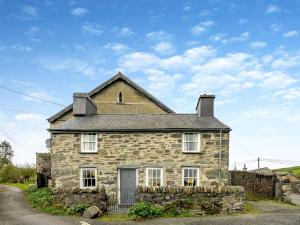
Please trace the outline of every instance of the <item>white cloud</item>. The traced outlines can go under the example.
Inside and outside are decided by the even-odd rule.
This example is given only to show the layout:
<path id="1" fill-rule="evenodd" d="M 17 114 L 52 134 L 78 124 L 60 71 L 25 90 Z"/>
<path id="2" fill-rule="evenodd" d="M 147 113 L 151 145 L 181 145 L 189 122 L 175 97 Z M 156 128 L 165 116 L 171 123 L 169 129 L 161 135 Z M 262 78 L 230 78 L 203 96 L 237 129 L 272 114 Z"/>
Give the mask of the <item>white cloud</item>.
<path id="1" fill-rule="evenodd" d="M 43 99 L 51 101 L 55 101 L 55 100 L 48 92 L 41 90 L 27 90 L 26 93 L 31 96 L 36 97 L 37 98 L 34 98 L 32 98 L 28 96 L 24 96 L 22 97 L 25 101 L 32 102 L 42 102 L 41 100 L 37 99 L 35 99 L 38 98 Z"/>
<path id="2" fill-rule="evenodd" d="M 22 7 L 22 11 L 24 15 L 29 17 L 36 18 L 38 17 L 38 12 L 36 8 L 37 7 L 29 6 L 31 5 L 27 5 Z"/>
<path id="3" fill-rule="evenodd" d="M 298 81 L 297 80 L 282 72 L 268 72 L 267 74 L 266 72 L 266 77 L 260 84 L 261 87 L 271 89 L 280 89 L 288 87 L 289 85 L 294 83 Z"/>
<path id="4" fill-rule="evenodd" d="M 21 44 L 15 44 L 17 45 L 13 45 L 12 44 L 11 49 L 21 52 L 31 52 L 32 50 L 32 48 L 28 46 L 25 46 Z"/>
<path id="5" fill-rule="evenodd" d="M 132 28 L 127 27 L 123 27 L 119 28 L 120 27 L 116 27 L 112 29 L 113 32 L 117 34 L 117 36 L 122 37 L 127 37 L 135 34 L 134 33 L 134 32 Z"/>
<path id="6" fill-rule="evenodd" d="M 296 87 L 298 88 L 291 88 L 283 90 L 278 91 L 273 94 L 273 98 L 277 98 L 280 97 L 284 99 L 289 101 L 297 99 L 300 99 L 300 88 Z"/>
<path id="7" fill-rule="evenodd" d="M 243 24 L 245 24 L 249 21 L 246 19 L 240 19 L 239 18 L 238 23 Z"/>
<path id="8" fill-rule="evenodd" d="M 239 42 L 243 42 L 248 40 L 250 36 L 250 33 L 249 32 L 245 32 L 241 34 L 237 37 L 234 37 L 229 39 L 230 42 L 237 42 L 235 41 Z"/>
<path id="9" fill-rule="evenodd" d="M 295 30 L 292 30 L 283 34 L 284 37 L 297 37 L 299 33 L 299 32 Z"/>
<path id="10" fill-rule="evenodd" d="M 185 6 L 184 9 L 184 11 L 188 12 L 189 10 L 190 12 L 191 7 L 189 6 Z"/>
<path id="11" fill-rule="evenodd" d="M 173 89 L 176 88 L 176 82 L 183 76 L 180 74 L 176 73 L 172 75 L 168 74 L 164 71 L 155 69 L 148 69 L 144 71 L 144 73 L 147 77 L 149 81 L 148 90 L 149 88 L 150 92 L 155 93 L 159 96 L 164 96 L 170 94 Z"/>
<path id="12" fill-rule="evenodd" d="M 71 10 L 71 14 L 76 17 L 81 17 L 87 14 L 88 12 L 89 14 L 89 10 L 85 8 L 83 8 L 77 7 L 79 8 L 75 8 Z"/>
<path id="13" fill-rule="evenodd" d="M 211 21 L 206 21 L 200 22 L 195 26 L 190 29 L 191 33 L 194 35 L 199 35 L 203 33 L 205 31 L 210 27 L 211 27 L 215 24 L 214 21 L 209 20 Z"/>
<path id="14" fill-rule="evenodd" d="M 50 71 L 56 72 L 63 71 L 70 71 L 71 73 L 75 73 L 88 77 L 94 77 L 98 74 L 99 70 L 100 69 L 93 65 L 89 62 L 84 60 L 73 58 L 55 58 L 45 59 L 43 58 L 39 60 L 40 65 L 44 68 Z"/>
<path id="15" fill-rule="evenodd" d="M 275 5 L 270 5 L 266 8 L 265 13 L 267 15 L 280 12 L 281 10 L 281 8 Z"/>
<path id="16" fill-rule="evenodd" d="M 271 23 L 270 29 L 275 32 L 277 32 L 281 29 L 281 25 L 277 23 L 273 23 L 272 25 Z"/>
<path id="17" fill-rule="evenodd" d="M 107 49 L 113 50 L 113 51 L 118 53 L 122 53 L 129 50 L 129 47 L 126 45 L 119 43 L 106 43 L 108 44 L 104 45 L 104 48 Z"/>
<path id="18" fill-rule="evenodd" d="M 142 70 L 145 68 L 151 67 L 153 65 L 159 62 L 159 58 L 153 54 L 149 53 L 139 52 L 133 52 L 135 53 L 130 53 L 125 55 L 120 58 L 120 66 L 127 69 L 131 71 L 137 71 Z"/>
<path id="19" fill-rule="evenodd" d="M 82 33 L 85 34 L 97 36 L 101 36 L 103 33 L 104 32 L 102 27 L 98 24 L 94 23 L 85 23 L 81 28 Z"/>
<path id="20" fill-rule="evenodd" d="M 164 42 L 160 42 L 156 44 L 153 48 L 155 52 L 161 55 L 167 55 L 171 54 L 175 52 L 175 48 L 172 43 L 167 41 L 162 41 Z"/>
<path id="21" fill-rule="evenodd" d="M 161 30 L 159 31 L 151 32 L 146 34 L 146 36 L 149 40 L 158 42 L 163 41 L 170 41 L 172 39 L 172 35 L 167 32 Z"/>
<path id="22" fill-rule="evenodd" d="M 248 45 L 252 48 L 257 49 L 263 48 L 267 46 L 267 43 L 261 41 L 257 41 L 256 42 L 252 42 Z"/>
<path id="23" fill-rule="evenodd" d="M 42 114 L 30 113 L 24 113 L 22 114 L 17 114 L 15 117 L 15 118 L 17 121 L 28 122 L 28 123 L 32 122 L 37 123 L 35 122 L 40 122 L 44 120 L 46 120 L 45 116 L 41 115 Z"/>
<path id="24" fill-rule="evenodd" d="M 33 36 L 40 32 L 40 28 L 33 26 L 29 28 L 25 33 L 28 35 Z"/>

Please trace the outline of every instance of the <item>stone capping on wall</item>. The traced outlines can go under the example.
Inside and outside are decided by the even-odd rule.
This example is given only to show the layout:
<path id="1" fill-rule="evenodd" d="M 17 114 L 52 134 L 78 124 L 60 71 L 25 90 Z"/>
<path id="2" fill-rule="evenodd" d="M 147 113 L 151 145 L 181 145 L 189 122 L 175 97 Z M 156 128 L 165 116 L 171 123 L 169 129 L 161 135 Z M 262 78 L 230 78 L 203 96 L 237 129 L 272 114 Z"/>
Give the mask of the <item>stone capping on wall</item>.
<path id="1" fill-rule="evenodd" d="M 186 187 L 170 187 L 166 186 L 160 187 L 154 187 L 138 186 L 137 189 L 137 193 L 186 193 L 190 194 L 195 193 L 227 193 L 225 194 L 244 192 L 244 187 L 240 186 L 234 186 L 214 185 L 212 186 L 206 186 Z"/>
<path id="2" fill-rule="evenodd" d="M 55 194 L 79 194 L 83 193 L 92 194 L 101 194 L 106 195 L 106 191 L 104 186 L 100 186 L 102 187 L 93 188 L 89 188 L 71 187 L 65 187 L 53 188 L 52 190 L 54 195 Z"/>

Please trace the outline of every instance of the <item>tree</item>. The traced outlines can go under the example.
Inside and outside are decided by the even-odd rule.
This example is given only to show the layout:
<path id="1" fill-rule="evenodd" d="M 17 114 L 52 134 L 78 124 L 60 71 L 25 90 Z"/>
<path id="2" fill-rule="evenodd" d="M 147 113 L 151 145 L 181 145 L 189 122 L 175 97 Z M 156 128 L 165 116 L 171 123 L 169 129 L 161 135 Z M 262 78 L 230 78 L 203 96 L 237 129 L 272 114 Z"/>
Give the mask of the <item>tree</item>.
<path id="1" fill-rule="evenodd" d="M 0 169 L 3 165 L 8 164 L 10 164 L 13 156 L 14 156 L 14 151 L 13 151 L 11 146 L 10 143 L 4 140 L 0 144 Z"/>

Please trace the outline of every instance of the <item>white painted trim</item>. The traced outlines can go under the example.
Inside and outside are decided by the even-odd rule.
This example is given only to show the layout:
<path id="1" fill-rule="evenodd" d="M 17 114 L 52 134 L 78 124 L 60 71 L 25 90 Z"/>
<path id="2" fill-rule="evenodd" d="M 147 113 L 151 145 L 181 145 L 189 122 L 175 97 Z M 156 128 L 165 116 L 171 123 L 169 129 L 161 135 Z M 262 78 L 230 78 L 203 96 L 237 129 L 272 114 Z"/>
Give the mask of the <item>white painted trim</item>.
<path id="1" fill-rule="evenodd" d="M 117 184 L 118 188 L 117 186 L 118 190 L 117 197 L 119 206 L 120 204 L 120 169 L 117 169 Z"/>
<path id="2" fill-rule="evenodd" d="M 184 132 L 182 135 L 182 152 L 185 153 L 197 153 L 201 152 L 201 134 L 198 132 Z M 197 134 L 197 138 L 198 142 L 197 149 L 196 151 L 190 151 L 184 150 L 184 135 L 187 134 Z"/>
<path id="3" fill-rule="evenodd" d="M 81 168 L 80 169 L 80 175 L 79 173 L 80 179 L 80 188 L 88 188 L 92 189 L 97 188 L 97 182 L 98 184 L 97 179 L 97 169 L 95 168 L 87 167 L 83 167 Z M 95 186 L 93 187 L 83 187 L 83 183 L 82 180 L 83 182 L 82 171 L 84 170 L 88 170 L 86 169 L 94 170 L 95 174 Z"/>
<path id="4" fill-rule="evenodd" d="M 163 186 L 163 168 L 157 167 L 148 167 L 150 168 L 146 168 L 146 186 L 150 186 L 149 185 L 148 177 L 149 169 L 159 169 L 160 171 L 161 176 L 160 179 L 161 186 Z"/>
<path id="5" fill-rule="evenodd" d="M 82 133 L 80 136 L 80 144 L 81 142 L 80 147 L 80 153 L 97 153 L 98 151 L 98 134 L 94 133 Z M 96 146 L 95 150 L 91 151 L 89 151 L 83 150 L 83 135 L 87 135 L 85 134 L 92 134 L 96 136 L 95 139 L 96 137 L 95 148 Z"/>
<path id="6" fill-rule="evenodd" d="M 197 182 L 196 186 L 199 186 L 200 184 L 200 175 L 199 170 L 200 172 L 199 167 L 191 167 L 185 166 L 187 167 L 182 167 L 182 186 L 184 186 L 184 169 L 196 169 L 197 171 Z"/>

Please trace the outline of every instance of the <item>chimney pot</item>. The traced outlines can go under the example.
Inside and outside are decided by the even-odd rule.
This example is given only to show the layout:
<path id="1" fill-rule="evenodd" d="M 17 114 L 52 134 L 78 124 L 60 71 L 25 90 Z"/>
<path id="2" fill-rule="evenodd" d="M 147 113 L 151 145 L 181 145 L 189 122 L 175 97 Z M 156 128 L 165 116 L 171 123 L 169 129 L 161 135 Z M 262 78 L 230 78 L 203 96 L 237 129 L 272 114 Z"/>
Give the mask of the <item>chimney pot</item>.
<path id="1" fill-rule="evenodd" d="M 214 103 L 215 95 L 211 95 L 203 94 L 205 95 L 200 95 L 200 97 L 199 97 L 196 109 L 199 117 L 214 117 Z"/>

